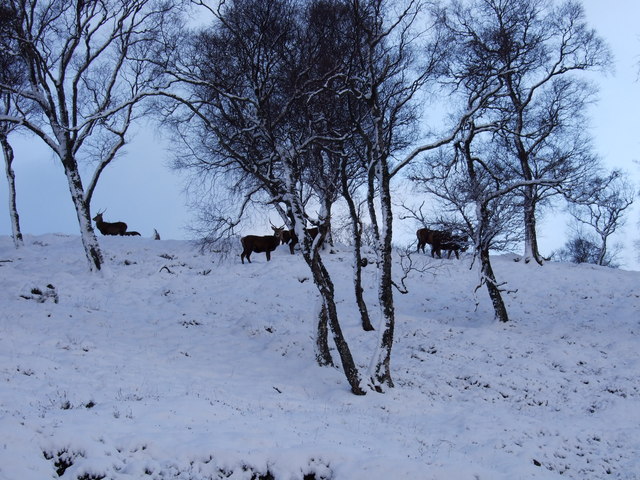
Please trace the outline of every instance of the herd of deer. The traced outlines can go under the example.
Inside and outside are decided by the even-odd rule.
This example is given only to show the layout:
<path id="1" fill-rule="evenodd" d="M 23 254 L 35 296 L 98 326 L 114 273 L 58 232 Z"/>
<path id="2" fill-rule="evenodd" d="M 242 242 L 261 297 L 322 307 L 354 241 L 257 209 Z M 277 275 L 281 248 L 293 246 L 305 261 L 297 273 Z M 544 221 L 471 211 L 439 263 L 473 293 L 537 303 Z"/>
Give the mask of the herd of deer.
<path id="1" fill-rule="evenodd" d="M 248 235 L 241 238 L 241 243 L 243 250 L 240 256 L 243 265 L 245 257 L 250 264 L 250 253 L 265 253 L 267 261 L 270 261 L 271 253 L 281 244 L 288 244 L 292 255 L 294 254 L 294 249 L 299 240 L 294 230 L 287 230 L 283 227 L 276 227 L 272 224 L 274 234 L 264 236 Z M 455 234 L 448 231 L 433 230 L 426 228 L 422 228 L 416 231 L 418 244 L 417 251 L 425 252 L 425 244 L 431 244 L 431 256 L 442 258 L 442 251 L 448 251 L 447 258 L 451 258 L 452 251 L 459 260 L 459 252 L 465 252 L 470 244 L 467 236 Z M 105 222 L 103 218 L 104 210 L 93 218 L 99 231 L 104 235 L 141 236 L 137 231 L 127 231 L 127 224 L 123 222 Z M 313 242 L 318 235 L 319 231 L 318 227 L 304 228 L 305 234 L 309 236 Z M 154 229 L 154 238 L 160 240 L 159 234 Z M 324 239 L 324 234 L 320 239 L 321 244 Z"/>
<path id="2" fill-rule="evenodd" d="M 455 234 L 448 231 L 433 230 L 426 228 L 422 228 L 416 232 L 418 244 L 417 252 L 422 251 L 424 254 L 425 245 L 430 243 L 432 257 L 437 256 L 442 259 L 442 251 L 448 251 L 447 258 L 451 258 L 453 252 L 458 260 L 459 258 L 459 253 L 467 251 L 469 244 L 469 238 L 464 235 Z M 250 257 L 251 253 L 265 253 L 267 261 L 270 261 L 271 252 L 275 250 L 280 244 L 289 244 L 291 254 L 294 254 L 294 248 L 298 241 L 297 235 L 291 230 L 285 230 L 283 226 L 279 228 L 272 225 L 274 231 L 273 235 L 262 236 L 250 235 L 241 238 L 241 242 L 243 250 L 240 256 L 243 264 L 245 257 L 250 264 L 251 262 Z M 319 232 L 317 227 L 303 229 L 314 241 Z M 321 243 L 325 238 L 321 238 Z"/>
<path id="3" fill-rule="evenodd" d="M 424 252 L 425 246 L 427 243 L 431 245 L 431 254 L 433 258 L 437 254 L 439 258 L 442 258 L 442 251 L 448 251 L 447 258 L 451 258 L 451 252 L 455 253 L 456 258 L 459 259 L 459 251 L 465 252 L 468 248 L 469 244 L 469 238 L 464 235 L 459 235 L 449 231 L 432 230 L 427 228 L 422 228 L 416 231 L 418 245 L 416 250 Z"/>

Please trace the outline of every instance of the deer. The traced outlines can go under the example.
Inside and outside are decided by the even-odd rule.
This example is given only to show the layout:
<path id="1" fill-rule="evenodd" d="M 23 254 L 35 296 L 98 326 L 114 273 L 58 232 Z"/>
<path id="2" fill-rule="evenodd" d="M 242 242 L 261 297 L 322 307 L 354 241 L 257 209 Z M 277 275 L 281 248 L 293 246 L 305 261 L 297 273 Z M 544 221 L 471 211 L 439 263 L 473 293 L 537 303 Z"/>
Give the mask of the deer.
<path id="1" fill-rule="evenodd" d="M 267 261 L 270 261 L 270 254 L 277 248 L 281 241 L 284 227 L 279 228 L 272 225 L 272 229 L 274 230 L 274 234 L 265 236 L 248 235 L 241 238 L 241 243 L 244 251 L 239 255 L 243 264 L 245 257 L 249 263 L 251 263 L 250 256 L 252 252 L 260 253 L 265 252 Z"/>
<path id="2" fill-rule="evenodd" d="M 465 235 L 461 235 L 451 234 L 450 240 L 445 242 L 441 243 L 441 249 L 448 252 L 447 258 L 450 259 L 452 252 L 455 254 L 456 259 L 459 259 L 459 252 L 466 252 L 469 247 L 469 237 Z"/>
<path id="3" fill-rule="evenodd" d="M 423 252 L 427 243 L 431 245 L 431 254 L 434 258 L 436 254 L 440 258 L 442 258 L 442 250 L 448 251 L 448 258 L 451 258 L 451 253 L 454 251 L 456 258 L 459 258 L 459 251 L 465 252 L 468 247 L 468 237 L 460 235 L 456 235 L 451 232 L 445 231 L 433 230 L 426 228 L 420 228 L 416 233 L 418 242 L 417 251 Z"/>
<path id="4" fill-rule="evenodd" d="M 299 241 L 297 236 L 293 230 L 283 230 L 281 240 L 282 244 L 289 244 L 290 252 L 293 256 L 295 246 Z M 312 227 L 310 228 L 304 228 L 304 233 L 310 235 L 311 239 L 315 239 L 319 232 L 319 227 Z"/>
<path id="5" fill-rule="evenodd" d="M 123 222 L 105 222 L 103 219 L 103 215 L 106 210 L 101 211 L 103 212 L 98 212 L 93 219 L 96 223 L 98 230 L 104 235 L 125 235 L 127 230 L 127 224 Z"/>
<path id="6" fill-rule="evenodd" d="M 96 223 L 98 230 L 104 235 L 122 235 L 120 236 L 129 235 L 141 235 L 137 232 L 127 232 L 127 224 L 123 222 L 114 222 L 112 223 L 103 221 L 103 215 L 106 210 L 101 211 L 93 219 Z"/>

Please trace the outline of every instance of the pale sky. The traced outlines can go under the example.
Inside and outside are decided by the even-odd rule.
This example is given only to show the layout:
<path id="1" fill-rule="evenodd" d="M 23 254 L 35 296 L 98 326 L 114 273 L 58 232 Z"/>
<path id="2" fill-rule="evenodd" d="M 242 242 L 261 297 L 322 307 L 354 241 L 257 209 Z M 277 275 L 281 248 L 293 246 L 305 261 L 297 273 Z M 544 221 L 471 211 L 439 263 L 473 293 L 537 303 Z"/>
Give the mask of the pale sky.
<path id="1" fill-rule="evenodd" d="M 592 124 L 596 151 L 610 167 L 624 169 L 630 173 L 638 189 L 640 185 L 640 164 L 633 163 L 640 161 L 640 74 L 640 2 L 636 0 L 583 0 L 588 21 L 609 44 L 615 60 L 615 72 L 607 76 L 597 76 L 597 82 L 600 87 L 599 103 L 593 107 Z M 166 143 L 153 126 L 145 125 L 138 128 L 139 132 L 119 159 L 105 170 L 96 190 L 92 204 L 93 211 L 106 208 L 105 221 L 125 221 L 131 230 L 137 230 L 144 236 L 151 236 L 155 227 L 164 239 L 189 239 L 189 232 L 185 230 L 190 214 L 185 205 L 186 201 L 179 177 L 167 167 L 169 156 Z M 18 206 L 23 234 L 63 233 L 78 234 L 78 225 L 62 168 L 39 139 L 13 135 L 10 139 L 14 146 L 16 157 L 14 164 L 18 195 Z M 634 209 L 628 216 L 624 233 L 613 240 L 623 241 L 626 252 L 624 263 L 627 268 L 640 269 L 640 265 L 632 241 L 640 239 L 640 199 Z M 563 225 L 548 219 L 540 224 L 541 247 L 544 255 L 563 245 L 566 232 Z M 0 235 L 11 235 L 7 203 L 8 198 L 6 178 L 0 179 Z"/>
<path id="2" fill-rule="evenodd" d="M 594 144 L 596 151 L 610 168 L 619 168 L 628 172 L 636 187 L 636 193 L 640 188 L 640 86 L 640 2 L 636 0 L 583 0 L 588 22 L 607 42 L 613 54 L 615 71 L 611 75 L 595 77 L 600 89 L 598 104 L 593 107 L 591 119 Z M 623 242 L 625 253 L 623 260 L 626 268 L 640 269 L 640 261 L 637 248 L 633 247 L 633 241 L 640 241 L 640 198 L 637 198 L 632 211 L 627 215 L 626 225 L 620 235 L 615 235 L 613 240 Z M 564 236 L 560 236 L 560 241 L 556 238 L 552 229 L 543 230 L 542 247 L 544 251 L 545 241 L 554 248 L 560 247 L 564 242 Z"/>

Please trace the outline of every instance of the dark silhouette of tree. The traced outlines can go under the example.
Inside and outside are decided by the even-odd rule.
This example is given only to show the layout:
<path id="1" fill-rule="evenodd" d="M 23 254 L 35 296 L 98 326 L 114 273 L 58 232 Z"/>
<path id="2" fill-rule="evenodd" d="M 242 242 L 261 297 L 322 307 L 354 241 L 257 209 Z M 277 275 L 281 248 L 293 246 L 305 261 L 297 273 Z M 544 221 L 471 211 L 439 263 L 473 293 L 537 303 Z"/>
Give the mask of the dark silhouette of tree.
<path id="1" fill-rule="evenodd" d="M 585 106 L 593 99 L 595 90 L 579 73 L 609 67 L 610 59 L 608 49 L 594 31 L 586 26 L 583 9 L 579 3 L 568 1 L 557 5 L 541 0 L 520 0 L 509 2 L 497 0 L 453 2 L 448 17 L 448 24 L 454 37 L 468 39 L 469 50 L 464 53 L 468 66 L 465 82 L 478 82 L 499 72 L 503 87 L 502 93 L 493 100 L 493 116 L 501 122 L 496 138 L 502 145 L 508 161 L 505 165 L 524 181 L 518 192 L 524 220 L 525 260 L 543 264 L 537 241 L 536 218 L 549 197 L 584 181 L 590 174 L 592 157 L 586 132 Z"/>
<path id="2" fill-rule="evenodd" d="M 554 257 L 559 261 L 568 262 L 579 264 L 583 263 L 598 264 L 610 267 L 617 268 L 617 265 L 611 252 L 607 252 L 603 258 L 600 254 L 601 250 L 597 243 L 597 241 L 593 235 L 589 235 L 584 232 L 577 232 L 567 241 L 562 249 L 554 253 Z"/>
<path id="3" fill-rule="evenodd" d="M 419 45 L 417 28 L 427 28 L 418 20 L 427 7 L 422 1 L 393 2 L 382 0 L 352 0 L 350 4 L 356 21 L 354 68 L 355 73 L 350 80 L 350 90 L 354 100 L 352 111 L 359 152 L 366 176 L 368 212 L 374 234 L 378 273 L 378 299 L 382 315 L 382 325 L 379 344 L 369 374 L 370 385 L 377 391 L 383 391 L 385 387 L 393 387 L 390 364 L 395 331 L 395 313 L 393 293 L 392 260 L 393 217 L 391 179 L 421 151 L 435 146 L 422 147 L 399 163 L 395 157 L 415 143 L 418 123 L 417 96 L 429 82 L 435 80 L 444 50 L 436 31 Z"/>
<path id="4" fill-rule="evenodd" d="M 591 228 L 597 241 L 585 241 L 585 235 L 577 235 L 576 239 L 584 241 L 573 246 L 585 246 L 597 244 L 597 248 L 587 249 L 596 252 L 594 261 L 587 262 L 599 265 L 612 266 L 616 256 L 611 254 L 609 246 L 609 239 L 624 223 L 624 213 L 633 204 L 635 197 L 635 191 L 622 172 L 615 170 L 606 176 L 595 176 L 578 190 L 574 189 L 572 201 L 569 205 L 569 212 L 578 223 Z M 570 251 L 574 250 L 569 244 L 566 248 Z M 582 251 L 588 250 L 584 247 Z"/>
<path id="5" fill-rule="evenodd" d="M 334 287 L 319 250 L 322 238 L 326 233 L 328 217 L 327 207 L 340 190 L 338 154 L 343 135 L 340 123 L 334 125 L 323 102 L 335 98 L 333 92 L 344 76 L 337 75 L 342 57 L 331 58 L 326 49 L 334 43 L 309 42 L 306 37 L 310 25 L 312 37 L 322 41 L 322 15 L 319 11 L 327 2 L 314 3 L 304 9 L 301 4 L 285 0 L 237 0 L 207 10 L 213 15 L 214 23 L 200 30 L 187 42 L 178 62 L 172 68 L 175 76 L 183 82 L 186 95 L 173 97 L 177 102 L 173 112 L 176 131 L 191 151 L 198 151 L 198 159 L 192 166 L 197 175 L 207 172 L 227 178 L 244 198 L 242 205 L 257 197 L 279 208 L 288 219 L 300 242 L 303 257 L 309 268 L 321 299 L 316 337 L 317 357 L 320 364 L 333 364 L 325 337 L 331 333 L 344 373 L 353 393 L 364 394 L 359 373 L 343 334 L 336 307 Z M 321 205 L 320 234 L 314 240 L 303 230 L 311 219 L 304 196 L 311 185 Z M 179 128 L 186 118 L 190 121 L 188 131 Z"/>

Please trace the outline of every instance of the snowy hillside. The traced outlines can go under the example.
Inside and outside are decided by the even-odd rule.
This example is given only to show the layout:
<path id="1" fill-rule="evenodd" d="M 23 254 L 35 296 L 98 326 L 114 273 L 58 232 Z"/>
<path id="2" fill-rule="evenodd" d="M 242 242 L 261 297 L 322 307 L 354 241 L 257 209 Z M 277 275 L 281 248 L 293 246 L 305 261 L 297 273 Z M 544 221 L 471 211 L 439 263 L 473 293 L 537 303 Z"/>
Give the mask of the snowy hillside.
<path id="1" fill-rule="evenodd" d="M 468 255 L 461 260 L 435 260 L 423 255 L 418 258 L 433 268 L 409 279 L 410 294 L 396 294 L 396 336 L 391 367 L 397 387 L 384 394 L 352 395 L 341 371 L 315 366 L 313 343 L 317 297 L 304 260 L 281 246 L 267 264 L 263 254 L 253 254 L 253 263 L 242 265 L 237 256 L 222 260 L 201 254 L 188 242 L 125 238 L 100 238 L 109 269 L 90 275 L 78 236 L 46 235 L 26 238 L 26 247 L 16 251 L 9 237 L 0 237 L 0 480 L 82 479 L 338 479 L 342 480 L 435 479 L 640 479 L 640 273 L 589 266 L 550 263 L 541 268 L 513 262 L 507 255 L 495 259 L 496 274 L 517 292 L 505 297 L 512 323 L 496 324 L 484 288 L 474 294 L 477 276 Z M 345 246 L 325 255 L 336 285 L 343 328 L 364 378 L 379 333 L 361 331 L 352 296 L 350 253 Z M 376 298 L 374 270 L 365 269 L 368 299 Z"/>

